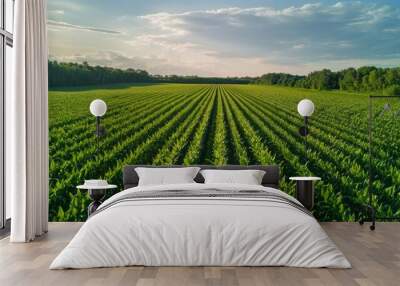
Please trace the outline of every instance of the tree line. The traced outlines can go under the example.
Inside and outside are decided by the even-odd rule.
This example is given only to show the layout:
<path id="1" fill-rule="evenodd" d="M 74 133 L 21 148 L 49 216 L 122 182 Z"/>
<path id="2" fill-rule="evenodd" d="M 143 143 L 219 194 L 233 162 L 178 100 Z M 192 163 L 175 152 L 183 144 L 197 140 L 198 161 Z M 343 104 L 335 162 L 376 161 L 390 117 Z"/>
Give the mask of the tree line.
<path id="1" fill-rule="evenodd" d="M 62 87 L 69 87 L 93 85 L 98 85 L 130 83 L 220 83 L 243 84 L 250 83 L 254 78 L 244 77 L 246 78 L 232 77 L 223 78 L 211 77 L 187 76 L 169 75 L 151 75 L 146 71 L 138 69 L 122 69 L 99 66 L 92 66 L 85 62 L 81 64 L 79 63 L 66 63 L 54 61 L 49 61 L 48 64 L 49 84 L 49 88 Z"/>
<path id="2" fill-rule="evenodd" d="M 209 83 L 246 84 L 251 83 L 256 84 L 277 85 L 322 90 L 337 90 L 363 92 L 382 92 L 387 95 L 400 95 L 400 68 L 380 68 L 369 66 L 357 68 L 350 68 L 336 72 L 326 69 L 319 71 L 312 72 L 306 76 L 288 74 L 284 73 L 271 73 L 265 74 L 260 77 L 228 77 L 224 78 L 212 77 L 187 76 L 171 75 L 151 75 L 147 71 L 138 69 L 122 69 L 99 66 L 91 66 L 87 62 L 81 63 L 66 63 L 54 61 L 49 61 L 48 65 L 49 69 L 49 88 L 62 87 L 68 87 L 92 85 L 100 85 L 122 83 Z"/>
<path id="3" fill-rule="evenodd" d="M 50 88 L 57 87 L 70 87 L 74 86 L 97 85 L 122 83 L 151 82 L 152 78 L 147 71 L 136 69 L 127 69 L 125 70 L 108 67 L 96 66 L 90 66 L 86 61 L 82 64 L 76 63 L 60 63 L 56 61 L 48 61 L 49 86 Z"/>
<path id="4" fill-rule="evenodd" d="M 337 90 L 363 92 L 381 92 L 386 95 L 400 95 L 400 68 L 380 68 L 369 66 L 357 68 L 350 68 L 336 72 L 326 69 L 319 71 L 312 72 L 306 76 L 293 75 L 282 73 L 271 73 L 263 75 L 252 82 L 256 84 L 277 85 L 322 90 Z"/>
<path id="5" fill-rule="evenodd" d="M 156 82 L 175 83 L 197 83 L 202 84 L 200 83 L 211 84 L 247 84 L 252 82 L 255 78 L 247 77 L 227 77 L 223 78 L 219 77 L 209 77 L 189 76 L 167 75 L 154 75 L 152 79 Z"/>

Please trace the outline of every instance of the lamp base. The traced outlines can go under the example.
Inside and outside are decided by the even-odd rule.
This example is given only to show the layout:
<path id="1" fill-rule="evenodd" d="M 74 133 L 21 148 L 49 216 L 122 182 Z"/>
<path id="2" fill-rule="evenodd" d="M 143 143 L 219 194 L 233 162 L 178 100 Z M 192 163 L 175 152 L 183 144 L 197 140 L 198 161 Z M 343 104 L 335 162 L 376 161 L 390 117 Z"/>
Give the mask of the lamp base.
<path id="1" fill-rule="evenodd" d="M 364 212 L 362 215 L 359 221 L 359 224 L 362 225 L 367 221 L 371 221 L 370 230 L 375 230 L 376 218 L 376 212 L 374 208 L 371 205 L 367 204 L 363 206 L 365 208 L 367 212 L 367 216 L 364 216 Z"/>
<path id="2" fill-rule="evenodd" d="M 367 214 L 365 217 L 364 212 L 363 212 L 361 217 L 359 221 L 359 224 L 362 225 L 366 222 L 371 222 L 370 229 L 371 230 L 375 230 L 376 222 L 377 221 L 379 220 L 384 221 L 400 221 L 400 217 L 396 216 L 392 217 L 382 217 L 376 216 L 376 212 L 375 208 L 368 204 L 367 204 L 363 206 L 367 212 Z"/>

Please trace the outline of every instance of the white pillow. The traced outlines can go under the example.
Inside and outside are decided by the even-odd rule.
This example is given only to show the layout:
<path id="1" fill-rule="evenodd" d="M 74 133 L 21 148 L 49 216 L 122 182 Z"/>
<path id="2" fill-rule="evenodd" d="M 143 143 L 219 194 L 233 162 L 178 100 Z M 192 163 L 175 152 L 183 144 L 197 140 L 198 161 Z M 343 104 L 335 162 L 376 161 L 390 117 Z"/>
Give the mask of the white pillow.
<path id="1" fill-rule="evenodd" d="M 194 179 L 201 168 L 197 167 L 193 167 L 171 168 L 156 168 L 138 167 L 134 169 L 138 175 L 139 179 L 138 186 L 159 185 L 172 184 L 176 184 L 195 183 Z"/>
<path id="2" fill-rule="evenodd" d="M 254 185 L 261 185 L 264 176 L 266 172 L 261 170 L 220 170 L 207 169 L 200 171 L 205 180 L 205 184 L 218 183 L 243 184 Z"/>

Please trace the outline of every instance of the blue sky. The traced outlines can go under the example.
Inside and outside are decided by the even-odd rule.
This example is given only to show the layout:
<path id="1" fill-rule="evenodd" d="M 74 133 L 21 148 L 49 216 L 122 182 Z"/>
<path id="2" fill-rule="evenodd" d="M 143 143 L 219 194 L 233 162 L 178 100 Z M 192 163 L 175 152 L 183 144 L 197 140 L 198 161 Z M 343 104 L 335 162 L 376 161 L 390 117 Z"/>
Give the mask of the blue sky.
<path id="1" fill-rule="evenodd" d="M 254 76 L 270 72 L 286 72 L 298 74 L 306 74 L 314 70 L 325 68 L 337 70 L 352 66 L 372 65 L 389 67 L 400 66 L 400 1 L 389 0 L 385 1 L 286 1 L 258 0 L 174 1 L 85 0 L 48 0 L 49 50 L 51 58 L 63 61 L 84 62 L 123 68 L 137 68 L 144 69 L 154 74 L 176 74 L 210 76 Z"/>

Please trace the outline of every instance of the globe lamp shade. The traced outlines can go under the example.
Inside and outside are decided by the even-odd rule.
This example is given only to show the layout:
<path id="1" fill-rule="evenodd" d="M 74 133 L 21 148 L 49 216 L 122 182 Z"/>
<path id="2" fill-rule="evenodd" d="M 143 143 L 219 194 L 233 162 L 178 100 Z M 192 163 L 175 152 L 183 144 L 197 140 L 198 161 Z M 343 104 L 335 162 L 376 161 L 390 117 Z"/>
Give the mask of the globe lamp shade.
<path id="1" fill-rule="evenodd" d="M 302 99 L 298 104 L 297 109 L 299 114 L 304 117 L 309 117 L 313 114 L 314 110 L 315 109 L 314 104 L 311 100 L 306 99 Z"/>
<path id="2" fill-rule="evenodd" d="M 97 117 L 101 117 L 104 116 L 107 110 L 107 106 L 105 102 L 103 100 L 97 99 L 95 100 L 93 100 L 90 105 L 90 110 L 91 114 Z"/>

